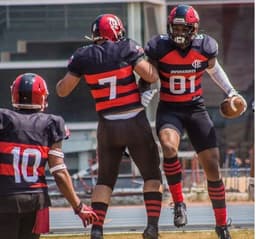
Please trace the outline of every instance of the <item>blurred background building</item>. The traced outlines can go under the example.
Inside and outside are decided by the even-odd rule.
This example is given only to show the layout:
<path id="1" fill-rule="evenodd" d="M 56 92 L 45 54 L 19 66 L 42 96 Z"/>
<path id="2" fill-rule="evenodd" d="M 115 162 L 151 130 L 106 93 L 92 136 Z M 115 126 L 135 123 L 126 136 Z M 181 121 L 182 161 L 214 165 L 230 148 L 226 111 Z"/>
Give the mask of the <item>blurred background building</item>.
<path id="1" fill-rule="evenodd" d="M 58 98 L 55 93 L 55 86 L 57 82 L 65 73 L 68 60 L 76 48 L 87 44 L 83 38 L 85 34 L 90 36 L 90 24 L 99 14 L 108 13 L 116 14 L 123 20 L 128 36 L 134 39 L 143 45 L 155 34 L 166 33 L 166 20 L 170 9 L 181 1 L 163 0 L 75 0 L 57 0 L 53 1 L 47 0 L 0 0 L 0 68 L 1 84 L 0 107 L 11 108 L 10 101 L 10 84 L 18 74 L 26 72 L 35 72 L 41 75 L 46 79 L 50 91 L 48 112 L 62 115 L 66 121 L 71 131 L 71 138 L 63 144 L 67 165 L 72 174 L 81 171 L 88 175 L 92 164 L 96 158 L 96 150 L 97 144 L 96 139 L 97 117 L 94 108 L 94 104 L 87 86 L 83 80 L 71 95 L 66 98 Z M 254 143 L 254 113 L 252 109 L 252 104 L 254 100 L 254 13 L 254 0 L 249 0 L 225 0 L 200 0 L 196 1 L 182 1 L 184 3 L 193 5 L 198 11 L 201 19 L 200 32 L 209 34 L 219 42 L 219 60 L 237 90 L 247 99 L 248 109 L 244 115 L 234 120 L 227 120 L 222 118 L 219 113 L 219 105 L 226 95 L 205 75 L 203 82 L 205 100 L 212 118 L 216 126 L 223 162 L 225 158 L 225 153 L 231 141 L 236 145 L 235 152 L 237 157 L 244 159 L 248 158 L 250 148 Z M 181 157 L 185 160 L 194 158 L 194 153 L 186 137 L 184 137 L 181 147 Z M 128 160 L 124 160 L 121 171 L 121 175 L 138 175 L 136 168 Z M 154 131 L 154 118 L 157 101 L 157 96 L 147 110 L 148 117 Z M 190 163 L 184 163 L 185 168 L 191 169 Z"/>

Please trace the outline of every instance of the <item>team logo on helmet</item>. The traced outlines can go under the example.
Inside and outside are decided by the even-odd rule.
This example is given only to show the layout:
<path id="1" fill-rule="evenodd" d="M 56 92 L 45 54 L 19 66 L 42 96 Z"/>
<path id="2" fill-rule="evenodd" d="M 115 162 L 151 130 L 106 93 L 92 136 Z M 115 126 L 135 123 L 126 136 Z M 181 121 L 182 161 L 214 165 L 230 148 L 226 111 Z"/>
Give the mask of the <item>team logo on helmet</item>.
<path id="1" fill-rule="evenodd" d="M 93 21 L 91 29 L 92 35 L 92 39 L 95 41 L 103 39 L 107 40 L 116 41 L 117 41 L 123 38 L 125 30 L 122 22 L 118 17 L 112 14 L 104 14 L 99 16 L 98 16 L 94 22 Z"/>

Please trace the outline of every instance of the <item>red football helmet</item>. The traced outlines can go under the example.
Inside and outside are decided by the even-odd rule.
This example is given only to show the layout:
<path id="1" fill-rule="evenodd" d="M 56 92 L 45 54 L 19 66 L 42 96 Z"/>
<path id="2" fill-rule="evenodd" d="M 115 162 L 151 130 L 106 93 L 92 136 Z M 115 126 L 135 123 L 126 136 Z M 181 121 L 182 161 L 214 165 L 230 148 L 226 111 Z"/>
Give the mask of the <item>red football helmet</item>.
<path id="1" fill-rule="evenodd" d="M 122 21 L 116 16 L 112 14 L 105 14 L 98 16 L 92 24 L 91 28 L 92 36 L 93 41 L 104 39 L 113 41 L 117 41 L 123 38 L 124 37 L 125 29 L 124 29 Z"/>
<path id="2" fill-rule="evenodd" d="M 184 5 L 178 5 L 178 6 L 172 9 L 168 17 L 167 31 L 170 37 L 176 44 L 182 48 L 184 48 L 188 46 L 194 38 L 196 35 L 198 31 L 200 18 L 197 12 L 192 6 Z"/>
<path id="3" fill-rule="evenodd" d="M 18 76 L 13 83 L 11 87 L 11 90 L 12 104 L 14 108 L 23 109 L 40 109 L 42 112 L 48 105 L 47 99 L 48 95 L 48 91 L 46 83 L 42 77 L 36 74 L 32 73 L 26 73 Z"/>

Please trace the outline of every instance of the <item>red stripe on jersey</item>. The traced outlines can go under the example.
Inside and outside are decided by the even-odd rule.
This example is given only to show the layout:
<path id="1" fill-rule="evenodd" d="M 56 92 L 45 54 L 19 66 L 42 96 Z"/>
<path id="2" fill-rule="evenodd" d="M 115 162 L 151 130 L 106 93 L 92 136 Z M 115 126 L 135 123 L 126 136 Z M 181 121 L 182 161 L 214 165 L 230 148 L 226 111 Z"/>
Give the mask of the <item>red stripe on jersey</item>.
<path id="1" fill-rule="evenodd" d="M 43 183 L 32 183 L 34 184 L 29 187 L 32 188 L 41 188 L 48 187 L 47 184 Z"/>
<path id="2" fill-rule="evenodd" d="M 37 149 L 41 152 L 42 158 L 47 159 L 48 157 L 48 155 L 49 147 L 45 146 L 33 145 L 25 144 L 10 142 L 0 142 L 0 152 L 6 154 L 12 154 L 12 149 L 13 151 L 14 147 L 19 147 L 21 150 L 21 154 L 22 154 L 24 150 L 29 148 L 32 149 Z"/>
<path id="3" fill-rule="evenodd" d="M 45 176 L 45 168 L 43 167 L 39 167 L 38 169 L 37 167 L 38 176 Z M 27 167 L 27 172 L 28 176 L 33 175 L 33 167 Z"/>
<path id="4" fill-rule="evenodd" d="M 120 79 L 126 78 L 130 76 L 131 76 L 132 72 L 132 66 L 128 66 L 120 69 L 110 71 L 102 73 L 94 74 L 90 74 L 92 75 L 87 74 L 85 75 L 85 79 L 88 84 L 98 84 L 98 81 L 101 79 L 107 78 L 112 76 L 116 77 L 117 80 Z"/>
<path id="5" fill-rule="evenodd" d="M 196 91 L 192 93 L 184 95 L 174 95 L 168 94 L 161 92 L 160 95 L 160 99 L 161 101 L 172 102 L 184 102 L 193 100 L 193 96 L 194 97 L 201 95 L 202 95 L 202 88 L 201 88 Z"/>
<path id="6" fill-rule="evenodd" d="M 125 105 L 137 102 L 140 102 L 140 98 L 139 93 L 135 93 L 127 96 L 122 97 L 107 101 L 96 103 L 96 111 L 98 111 L 111 108 L 118 106 L 125 106 Z"/>
<path id="7" fill-rule="evenodd" d="M 126 93 L 127 92 L 131 91 L 135 89 L 137 89 L 137 84 L 134 82 L 131 83 L 127 85 L 120 85 L 116 87 L 116 94 Z M 92 95 L 94 98 L 95 99 L 105 97 L 109 97 L 110 95 L 110 88 L 105 88 L 103 89 L 91 90 Z"/>
<path id="8" fill-rule="evenodd" d="M 14 170 L 13 165 L 5 164 L 0 164 L 0 175 L 13 176 L 14 174 Z"/>
<path id="9" fill-rule="evenodd" d="M 0 175 L 13 176 L 14 176 L 15 172 L 14 174 L 14 169 L 13 165 L 7 164 L 2 164 L 4 163 L 0 164 Z M 43 167 L 39 167 L 38 169 L 37 167 L 38 176 L 45 176 L 45 168 Z M 27 176 L 32 176 L 33 174 L 33 172 L 34 168 L 32 167 L 28 167 L 26 168 Z M 18 166 L 19 170 L 19 175 L 22 175 L 21 165 Z"/>
<path id="10" fill-rule="evenodd" d="M 191 49 L 186 57 L 182 57 L 178 52 L 177 50 L 172 51 L 166 55 L 162 58 L 161 58 L 160 62 L 167 64 L 178 65 L 191 65 L 195 59 L 201 61 L 207 61 L 208 59 L 197 51 L 193 49 Z"/>

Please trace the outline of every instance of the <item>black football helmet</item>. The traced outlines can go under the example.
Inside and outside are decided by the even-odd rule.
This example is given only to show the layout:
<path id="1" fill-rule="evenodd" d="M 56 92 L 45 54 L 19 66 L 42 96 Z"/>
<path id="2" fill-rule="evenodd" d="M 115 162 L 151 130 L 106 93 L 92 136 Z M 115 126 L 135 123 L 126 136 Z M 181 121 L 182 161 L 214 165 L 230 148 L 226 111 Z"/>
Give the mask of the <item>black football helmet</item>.
<path id="1" fill-rule="evenodd" d="M 192 6 L 186 5 L 178 5 L 178 6 L 172 9 L 168 17 L 167 30 L 169 36 L 178 46 L 182 48 L 186 48 L 191 42 L 194 38 L 198 32 L 200 18 L 197 12 Z"/>
<path id="2" fill-rule="evenodd" d="M 99 16 L 98 16 L 92 24 L 91 26 L 92 40 L 95 41 L 104 39 L 106 40 L 117 41 L 123 38 L 125 33 L 125 29 L 124 29 L 122 21 L 116 16 L 112 14 L 103 14 Z"/>
<path id="3" fill-rule="evenodd" d="M 42 111 L 48 106 L 47 97 L 48 99 L 48 91 L 46 83 L 42 77 L 36 74 L 32 73 L 26 73 L 18 76 L 13 83 L 11 87 L 11 91 L 12 103 L 13 107 L 19 109 L 38 109 Z"/>

